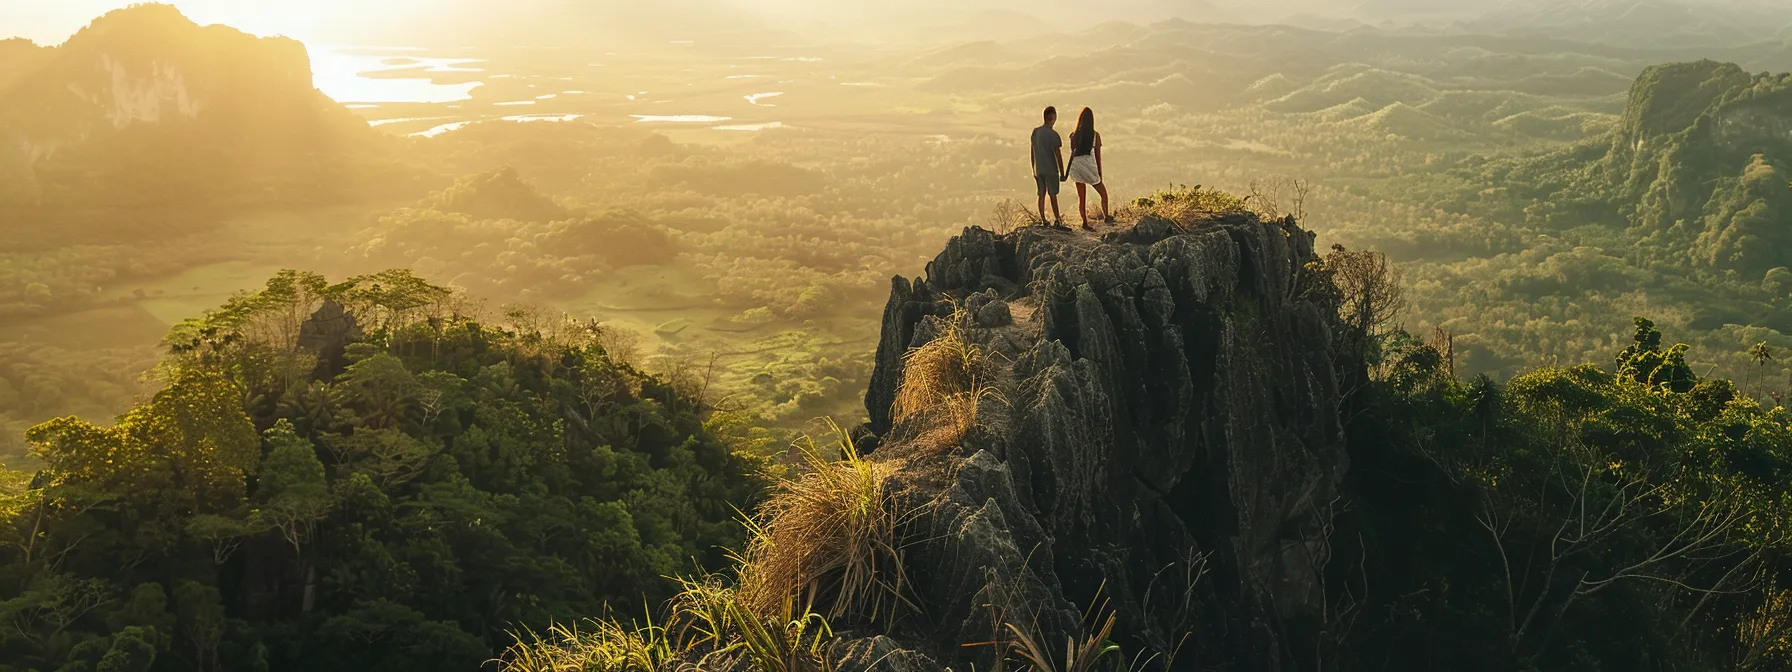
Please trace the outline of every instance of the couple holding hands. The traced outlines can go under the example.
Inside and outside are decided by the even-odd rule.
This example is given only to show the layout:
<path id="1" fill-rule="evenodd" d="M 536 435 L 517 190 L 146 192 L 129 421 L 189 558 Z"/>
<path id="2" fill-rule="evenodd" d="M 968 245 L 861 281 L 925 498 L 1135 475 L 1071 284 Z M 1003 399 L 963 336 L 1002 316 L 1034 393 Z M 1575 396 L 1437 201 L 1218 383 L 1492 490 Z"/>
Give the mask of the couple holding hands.
<path id="1" fill-rule="evenodd" d="M 1098 221 L 1113 222 L 1109 210 L 1109 195 L 1103 179 L 1101 135 L 1094 130 L 1094 112 L 1086 106 L 1080 113 L 1076 129 L 1071 133 L 1071 157 L 1068 165 L 1064 163 L 1061 137 L 1054 129 L 1057 118 L 1056 108 L 1047 106 L 1043 114 L 1043 125 L 1032 131 L 1031 150 L 1037 189 L 1040 221 L 1044 222 L 1046 197 L 1050 196 L 1053 226 L 1063 228 L 1058 200 L 1062 182 L 1072 181 L 1076 182 L 1083 230 L 1093 231 L 1087 215 L 1087 188 L 1092 184 L 1102 199 L 1102 212 Z"/>

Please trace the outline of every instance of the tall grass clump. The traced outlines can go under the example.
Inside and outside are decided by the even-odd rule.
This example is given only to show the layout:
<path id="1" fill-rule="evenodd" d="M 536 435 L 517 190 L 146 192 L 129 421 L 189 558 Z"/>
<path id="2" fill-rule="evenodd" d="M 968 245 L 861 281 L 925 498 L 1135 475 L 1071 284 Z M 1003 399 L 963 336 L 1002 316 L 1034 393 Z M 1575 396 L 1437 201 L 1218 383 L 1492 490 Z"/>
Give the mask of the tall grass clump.
<path id="1" fill-rule="evenodd" d="M 1099 664 L 1111 656 L 1123 656 L 1121 647 L 1111 639 L 1117 623 L 1117 614 L 1107 598 L 1097 598 L 1084 613 L 1080 633 L 1066 637 L 1061 657 L 1054 654 L 1056 649 L 1026 629 L 1012 622 L 1003 623 L 1008 637 L 997 656 L 997 672 L 1003 672 L 1009 662 L 1019 664 L 1018 672 L 1092 672 L 1098 669 L 1109 669 Z M 1122 661 L 1117 667 L 1128 672 L 1141 672 L 1156 663 L 1161 663 L 1159 669 L 1171 669 L 1174 663 L 1175 651 L 1168 656 L 1137 656 L 1130 662 Z M 1105 581 L 1100 590 L 1105 590 Z"/>
<path id="2" fill-rule="evenodd" d="M 805 604 L 832 603 L 826 615 L 835 618 L 849 614 L 892 614 L 900 603 L 904 576 L 896 538 L 897 517 L 892 494 L 886 486 L 893 467 L 861 456 L 849 436 L 834 425 L 839 437 L 840 460 L 829 460 L 811 438 L 800 444 L 805 467 L 803 474 L 779 484 L 749 524 L 750 539 L 741 560 L 739 601 L 753 613 L 767 618 L 791 611 L 795 600 Z"/>
<path id="3" fill-rule="evenodd" d="M 696 578 L 673 577 L 681 589 L 669 604 L 666 626 L 634 627 L 594 620 L 583 630 L 556 625 L 544 637 L 533 632 L 513 633 L 515 642 L 498 662 L 502 672 L 651 672 L 732 668 L 741 662 L 756 672 L 833 672 L 829 649 L 835 639 L 830 620 L 849 616 L 880 619 L 910 604 L 903 596 L 905 576 L 896 537 L 899 514 L 888 481 L 895 467 L 862 456 L 846 432 L 829 422 L 838 437 L 838 459 L 811 438 L 798 444 L 803 458 L 800 474 L 778 484 L 753 517 L 742 516 L 750 536 L 745 551 L 732 556 L 736 564 L 733 582 L 717 573 Z"/>
<path id="4" fill-rule="evenodd" d="M 1061 663 L 1043 643 L 1013 624 L 1006 624 L 1014 639 L 1009 642 L 1008 655 L 1026 665 L 1021 669 L 1027 672 L 1092 672 L 1103 658 L 1120 653 L 1120 647 L 1110 639 L 1117 617 L 1110 612 L 1105 620 L 1092 630 L 1066 640 Z"/>
<path id="5" fill-rule="evenodd" d="M 1011 199 L 1005 199 L 994 206 L 987 220 L 986 225 L 990 231 L 997 234 L 1004 235 L 1026 227 L 1045 224 L 1033 211 L 1018 201 Z"/>
<path id="6" fill-rule="evenodd" d="M 826 618 L 790 596 L 769 613 L 764 613 L 741 601 L 739 592 L 718 576 L 713 575 L 700 579 L 678 579 L 682 592 L 672 601 L 670 623 L 665 631 L 674 648 L 681 653 L 680 670 L 700 670 L 733 667 L 736 662 L 746 662 L 750 669 L 762 672 L 831 672 L 836 667 L 827 654 L 835 636 Z"/>
<path id="7" fill-rule="evenodd" d="M 751 668 L 760 672 L 832 672 L 837 667 L 827 653 L 835 637 L 826 618 L 805 607 L 799 610 L 795 596 L 788 596 L 779 610 L 769 617 L 747 608 L 739 601 L 731 602 L 730 617 L 738 638 L 730 650 L 735 651 L 750 664 Z"/>
<path id="8" fill-rule="evenodd" d="M 982 405 L 987 400 L 1002 400 L 999 391 L 994 385 L 995 370 L 987 352 L 966 338 L 964 325 L 970 319 L 961 305 L 947 321 L 944 332 L 924 345 L 910 350 L 904 356 L 904 372 L 892 410 L 895 421 L 900 422 L 919 417 L 928 422 L 915 444 L 940 451 L 957 443 L 978 421 Z"/>
<path id="9" fill-rule="evenodd" d="M 728 650 L 737 639 L 734 614 L 738 606 L 737 591 L 720 576 L 712 574 L 699 578 L 676 577 L 681 591 L 671 600 L 667 630 L 668 638 L 678 643 L 680 649 L 686 651 L 722 652 Z"/>
<path id="10" fill-rule="evenodd" d="M 682 591 L 671 601 L 669 625 L 632 628 L 608 621 L 590 621 L 585 629 L 555 625 L 544 636 L 530 631 L 512 634 L 515 642 L 497 662 L 501 672 L 693 672 L 712 669 L 735 669 L 740 662 L 756 672 L 833 672 L 837 666 L 828 655 L 835 636 L 826 618 L 799 604 L 793 595 L 766 614 L 741 601 L 739 593 L 716 575 L 696 579 L 678 578 Z"/>
<path id="11" fill-rule="evenodd" d="M 1219 190 L 1205 189 L 1200 184 L 1192 188 L 1183 185 L 1179 185 L 1140 198 L 1121 208 L 1117 218 L 1136 222 L 1147 217 L 1158 217 L 1172 221 L 1185 228 L 1190 228 L 1209 216 L 1219 214 L 1252 212 L 1248 197 L 1242 198 Z"/>
<path id="12" fill-rule="evenodd" d="M 502 672 L 657 672 L 673 659 L 674 651 L 665 629 L 649 623 L 640 627 L 629 627 L 616 622 L 592 620 L 582 629 L 577 626 L 553 625 L 544 635 L 530 631 L 512 634 L 515 643 L 498 662 Z"/>

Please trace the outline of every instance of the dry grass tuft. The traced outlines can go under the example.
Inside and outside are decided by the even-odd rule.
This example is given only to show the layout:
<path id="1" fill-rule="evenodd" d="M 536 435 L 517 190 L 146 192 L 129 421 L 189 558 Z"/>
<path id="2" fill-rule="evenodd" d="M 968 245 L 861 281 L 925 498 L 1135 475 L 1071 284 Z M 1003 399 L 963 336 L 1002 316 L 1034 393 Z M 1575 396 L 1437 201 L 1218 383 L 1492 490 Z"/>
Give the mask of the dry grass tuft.
<path id="1" fill-rule="evenodd" d="M 680 577 L 676 579 L 682 590 L 671 600 L 671 613 L 667 628 L 668 638 L 679 643 L 679 649 L 686 650 L 723 651 L 734 641 L 733 612 L 738 603 L 736 591 L 715 574 L 696 579 Z"/>
<path id="2" fill-rule="evenodd" d="M 1253 212 L 1248 197 L 1241 198 L 1225 192 L 1211 189 L 1204 190 L 1200 184 L 1192 188 L 1179 185 L 1138 199 L 1122 208 L 1115 216 L 1122 221 L 1139 221 L 1146 217 L 1158 217 L 1172 221 L 1185 228 L 1191 228 L 1217 214 Z"/>
<path id="3" fill-rule="evenodd" d="M 846 615 L 893 618 L 898 607 L 909 604 L 901 594 L 906 579 L 895 538 L 898 521 L 893 495 L 886 484 L 895 467 L 862 457 L 848 435 L 830 421 L 830 428 L 840 437 L 837 461 L 812 439 L 800 445 L 805 462 L 802 474 L 779 484 L 754 517 L 743 517 L 751 536 L 745 552 L 735 556 L 737 579 L 731 583 L 718 575 L 678 579 L 681 591 L 671 602 L 666 626 L 628 627 L 612 621 L 591 621 L 585 630 L 556 625 L 543 637 L 533 632 L 513 633 L 514 643 L 496 663 L 503 672 L 659 672 L 663 670 L 735 669 L 739 663 L 759 672 L 832 672 L 835 666 L 827 652 L 835 637 L 828 619 Z M 814 610 L 819 603 L 831 604 L 827 615 Z"/>
<path id="4" fill-rule="evenodd" d="M 986 225 L 990 231 L 997 234 L 1004 235 L 1025 227 L 1040 225 L 1044 224 L 1033 211 L 1018 201 L 1011 199 L 1006 199 L 996 204 L 990 214 Z"/>
<path id="5" fill-rule="evenodd" d="M 683 591 L 673 600 L 671 621 L 666 631 L 674 647 L 684 655 L 681 670 L 699 670 L 734 667 L 734 663 L 744 660 L 750 669 L 766 672 L 831 672 L 836 666 L 826 654 L 834 636 L 826 618 L 807 608 L 799 609 L 794 596 L 788 597 L 769 613 L 761 613 L 743 603 L 738 592 L 717 576 L 712 575 L 701 579 L 678 579 Z"/>
<path id="6" fill-rule="evenodd" d="M 697 672 L 713 669 L 735 669 L 745 662 L 745 668 L 762 672 L 832 672 L 837 667 L 827 654 L 835 636 L 825 617 L 805 608 L 799 610 L 794 596 L 788 597 L 769 613 L 761 613 L 741 602 L 739 593 L 714 574 L 698 579 L 677 578 L 683 591 L 672 600 L 670 624 L 663 628 L 651 624 L 633 629 L 610 621 L 590 621 L 587 630 L 555 625 L 545 637 L 532 632 L 512 633 L 514 643 L 497 662 L 501 672 Z"/>
<path id="7" fill-rule="evenodd" d="M 966 339 L 963 326 L 969 318 L 960 306 L 949 319 L 945 332 L 926 344 L 905 353 L 903 378 L 893 408 L 894 419 L 899 423 L 917 416 L 930 421 L 915 443 L 937 451 L 957 444 L 969 430 L 977 424 L 983 402 L 990 399 L 1001 400 L 1001 394 L 993 384 L 995 371 L 986 351 Z"/>
<path id="8" fill-rule="evenodd" d="M 1083 615 L 1081 632 L 1065 639 L 1062 658 L 1054 657 L 1052 648 L 1036 636 L 1011 622 L 1004 623 L 1008 639 L 1004 642 L 985 642 L 976 646 L 999 644 L 1001 648 L 996 669 L 1004 670 L 1009 661 L 1018 663 L 1020 672 L 1092 672 L 1098 669 L 1120 669 L 1126 672 L 1141 672 L 1147 669 L 1172 669 L 1175 656 L 1137 656 L 1129 663 L 1124 661 L 1116 666 L 1100 666 L 1101 661 L 1109 657 L 1122 655 L 1121 648 L 1111 640 L 1118 618 L 1108 599 L 1098 598 Z M 1097 592 L 1105 590 L 1105 581 Z"/>
<path id="9" fill-rule="evenodd" d="M 664 629 L 651 625 L 633 629 L 611 621 L 589 621 L 587 630 L 557 624 L 550 628 L 546 637 L 532 631 L 512 634 L 515 643 L 498 662 L 499 669 L 508 672 L 656 672 L 673 659 L 673 651 Z"/>
<path id="10" fill-rule="evenodd" d="M 1020 660 L 1025 665 L 1028 672 L 1090 672 L 1096 669 L 1097 663 L 1105 657 L 1119 652 L 1119 646 L 1113 643 L 1110 637 L 1116 622 L 1116 614 L 1109 612 L 1106 618 L 1094 631 L 1085 633 L 1081 638 L 1067 639 L 1062 664 L 1056 662 L 1048 649 L 1038 640 L 1012 624 L 1006 625 L 1014 638 L 1009 644 L 1009 655 Z"/>
<path id="11" fill-rule="evenodd" d="M 750 612 L 769 619 L 790 611 L 792 599 L 812 604 L 831 598 L 830 618 L 849 614 L 890 615 L 903 601 L 901 594 L 904 575 L 895 537 L 897 519 L 892 493 L 885 487 L 894 467 L 861 457 L 847 434 L 834 425 L 843 459 L 829 461 L 812 439 L 802 447 L 806 469 L 800 476 L 780 483 L 760 509 L 756 520 L 748 521 L 751 538 L 741 559 L 739 600 Z"/>
<path id="12" fill-rule="evenodd" d="M 806 608 L 798 610 L 794 596 L 787 596 L 778 610 L 770 617 L 758 613 L 737 601 L 731 603 L 730 616 L 733 628 L 738 638 L 731 649 L 750 662 L 750 669 L 766 672 L 833 672 L 837 665 L 828 657 L 828 649 L 835 636 L 825 617 Z"/>

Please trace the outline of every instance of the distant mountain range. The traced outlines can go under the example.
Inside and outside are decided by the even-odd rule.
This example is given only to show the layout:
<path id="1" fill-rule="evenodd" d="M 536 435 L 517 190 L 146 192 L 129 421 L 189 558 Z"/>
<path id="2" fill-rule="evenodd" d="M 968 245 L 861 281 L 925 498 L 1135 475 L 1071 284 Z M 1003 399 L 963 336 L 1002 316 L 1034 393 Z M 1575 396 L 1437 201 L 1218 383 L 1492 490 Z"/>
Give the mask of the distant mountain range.
<path id="1" fill-rule="evenodd" d="M 1728 46 L 1771 39 L 1792 39 L 1792 7 L 1782 0 L 1511 0 L 1361 0 L 1350 2 L 1327 0 L 1125 0 L 1099 3 L 1047 0 L 1022 3 L 1011 0 L 923 0 L 892 6 L 822 2 L 818 0 L 786 0 L 782 6 L 813 4 L 815 8 L 806 14 L 843 29 L 856 29 L 855 23 L 869 22 L 888 29 L 903 25 L 913 36 L 940 40 L 1011 39 L 1027 34 L 1076 33 L 1103 23 L 1116 21 L 1146 24 L 1174 18 L 1198 23 L 1286 24 L 1342 32 L 1363 27 L 1471 34 L 1533 36 L 1633 47 L 1687 47 Z"/>
<path id="2" fill-rule="evenodd" d="M 351 159 L 379 141 L 366 124 L 315 89 L 306 48 L 296 40 L 255 37 L 224 26 L 198 26 L 169 5 L 138 5 L 102 16 L 58 47 L 41 47 L 22 40 L 0 41 L 0 206 L 25 207 L 39 212 L 60 209 L 148 208 L 177 204 L 197 210 L 231 201 L 312 200 L 362 188 Z"/>
<path id="3" fill-rule="evenodd" d="M 1315 0 L 1216 0 L 1220 8 L 1252 22 L 1290 22 L 1311 27 L 1347 28 L 1350 22 L 1388 26 L 1423 25 L 1466 33 L 1534 35 L 1629 46 L 1708 46 L 1791 37 L 1792 6 L 1782 0 L 1551 0 L 1362 0 L 1355 2 Z"/>
<path id="4" fill-rule="evenodd" d="M 1457 24 L 1456 28 L 1465 32 L 1526 34 L 1631 46 L 1687 46 L 1724 45 L 1773 39 L 1792 21 L 1792 4 L 1757 0 L 1722 2 L 1685 0 L 1515 0 Z"/>

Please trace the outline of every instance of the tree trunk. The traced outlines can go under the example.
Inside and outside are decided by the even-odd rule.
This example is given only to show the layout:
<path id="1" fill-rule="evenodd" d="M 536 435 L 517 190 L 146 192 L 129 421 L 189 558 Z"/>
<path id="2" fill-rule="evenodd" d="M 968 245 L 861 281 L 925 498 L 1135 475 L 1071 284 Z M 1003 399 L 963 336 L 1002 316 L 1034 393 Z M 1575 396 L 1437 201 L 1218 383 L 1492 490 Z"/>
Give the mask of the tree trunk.
<path id="1" fill-rule="evenodd" d="M 316 584 L 315 571 L 315 566 L 305 563 L 305 582 L 303 590 L 302 605 L 302 613 L 309 614 L 314 609 Z"/>

